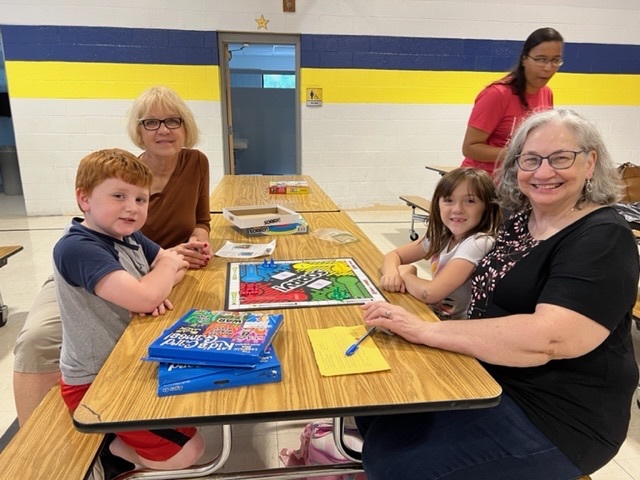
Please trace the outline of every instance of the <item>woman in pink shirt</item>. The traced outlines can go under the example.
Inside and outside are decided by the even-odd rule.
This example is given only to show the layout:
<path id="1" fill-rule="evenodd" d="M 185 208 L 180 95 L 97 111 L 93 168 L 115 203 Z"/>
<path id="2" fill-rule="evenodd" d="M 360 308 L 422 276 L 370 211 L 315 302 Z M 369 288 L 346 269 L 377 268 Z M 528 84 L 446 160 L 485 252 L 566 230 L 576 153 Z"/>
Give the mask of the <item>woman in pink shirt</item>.
<path id="1" fill-rule="evenodd" d="M 461 166 L 480 168 L 492 174 L 505 147 L 514 131 L 525 117 L 535 111 L 553 108 L 553 94 L 547 83 L 563 63 L 562 55 L 564 43 L 562 35 L 550 26 L 536 30 L 528 37 L 523 46 L 517 66 L 503 78 L 485 87 L 478 95 L 469 119 L 461 151 L 465 157 Z"/>

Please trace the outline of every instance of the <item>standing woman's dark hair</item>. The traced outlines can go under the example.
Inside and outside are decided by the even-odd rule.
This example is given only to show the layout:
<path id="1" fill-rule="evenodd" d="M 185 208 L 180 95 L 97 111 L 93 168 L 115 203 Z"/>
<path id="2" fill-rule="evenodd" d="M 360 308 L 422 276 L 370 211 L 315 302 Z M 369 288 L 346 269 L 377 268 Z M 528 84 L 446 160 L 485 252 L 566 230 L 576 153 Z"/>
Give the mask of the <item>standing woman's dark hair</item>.
<path id="1" fill-rule="evenodd" d="M 527 57 L 532 49 L 544 42 L 565 42 L 562 36 L 556 29 L 549 27 L 545 27 L 538 29 L 531 33 L 524 43 L 516 65 L 506 77 L 495 83 L 504 83 L 510 85 L 527 111 L 529 107 L 525 94 L 526 90 L 526 84 L 525 69 L 522 61 Z"/>
<path id="2" fill-rule="evenodd" d="M 563 64 L 564 39 L 554 28 L 544 27 L 536 30 L 530 34 L 524 43 L 517 62 L 512 71 L 484 87 L 476 97 L 468 122 L 462 145 L 463 160 L 460 166 L 478 168 L 492 174 L 499 164 L 507 144 L 521 122 L 534 112 L 554 108 L 553 93 L 548 84 Z"/>

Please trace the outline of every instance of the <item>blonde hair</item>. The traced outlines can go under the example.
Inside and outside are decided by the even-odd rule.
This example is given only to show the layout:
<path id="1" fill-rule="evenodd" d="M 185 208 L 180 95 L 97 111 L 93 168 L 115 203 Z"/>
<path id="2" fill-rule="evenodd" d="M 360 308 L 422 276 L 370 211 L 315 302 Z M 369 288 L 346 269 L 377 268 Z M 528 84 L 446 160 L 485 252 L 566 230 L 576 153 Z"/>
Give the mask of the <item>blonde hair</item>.
<path id="1" fill-rule="evenodd" d="M 183 126 L 185 133 L 185 148 L 193 148 L 198 143 L 199 137 L 199 131 L 193 113 L 184 101 L 175 91 L 167 87 L 161 86 L 154 86 L 144 91 L 134 102 L 127 116 L 127 131 L 132 142 L 141 149 L 145 149 L 141 134 L 141 120 L 146 119 L 152 109 L 159 108 L 174 112 L 183 119 Z"/>

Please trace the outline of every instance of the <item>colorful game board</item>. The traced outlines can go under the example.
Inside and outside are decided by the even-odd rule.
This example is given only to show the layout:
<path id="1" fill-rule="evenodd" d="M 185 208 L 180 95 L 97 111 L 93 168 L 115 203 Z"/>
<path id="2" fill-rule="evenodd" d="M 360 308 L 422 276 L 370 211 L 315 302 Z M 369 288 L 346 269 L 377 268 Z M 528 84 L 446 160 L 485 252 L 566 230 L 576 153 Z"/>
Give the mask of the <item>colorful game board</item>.
<path id="1" fill-rule="evenodd" d="M 248 310 L 319 306 L 332 306 L 344 304 L 361 304 L 371 301 L 385 299 L 373 283 L 352 258 L 339 258 L 335 259 L 290 260 L 281 261 L 265 260 L 253 262 L 232 262 L 228 263 L 226 310 Z"/>

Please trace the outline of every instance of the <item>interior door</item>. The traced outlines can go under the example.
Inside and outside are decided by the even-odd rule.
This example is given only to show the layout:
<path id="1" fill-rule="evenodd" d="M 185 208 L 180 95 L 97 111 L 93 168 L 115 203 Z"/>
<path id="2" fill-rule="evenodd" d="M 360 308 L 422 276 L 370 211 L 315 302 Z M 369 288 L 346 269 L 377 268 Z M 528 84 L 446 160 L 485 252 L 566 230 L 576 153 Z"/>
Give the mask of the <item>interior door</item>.
<path id="1" fill-rule="evenodd" d="M 220 56 L 223 127 L 224 125 L 225 174 L 252 174 L 287 175 L 300 173 L 300 147 L 299 37 L 290 35 L 255 34 L 247 33 L 219 33 L 218 38 Z"/>
<path id="2" fill-rule="evenodd" d="M 227 142 L 227 146 L 229 154 L 227 157 L 227 170 L 229 174 L 234 175 L 235 173 L 235 163 L 236 159 L 234 146 L 233 129 L 232 99 L 231 94 L 230 69 L 229 65 L 231 58 L 231 54 L 229 51 L 229 44 L 225 43 L 223 46 L 224 52 L 223 57 L 225 66 L 223 69 L 224 80 L 223 84 L 225 89 L 224 97 L 226 100 L 226 112 Z"/>

